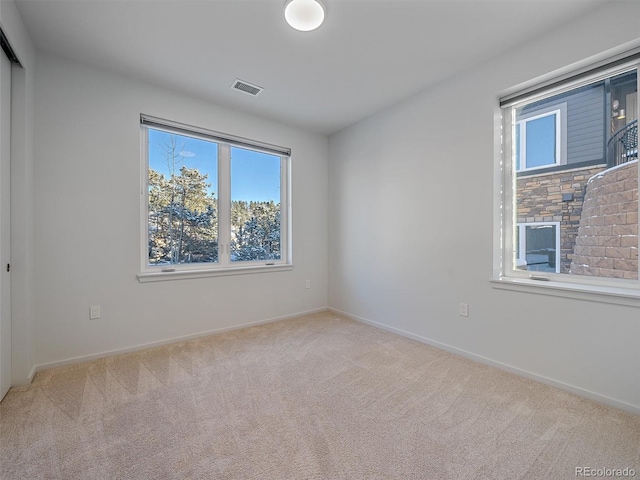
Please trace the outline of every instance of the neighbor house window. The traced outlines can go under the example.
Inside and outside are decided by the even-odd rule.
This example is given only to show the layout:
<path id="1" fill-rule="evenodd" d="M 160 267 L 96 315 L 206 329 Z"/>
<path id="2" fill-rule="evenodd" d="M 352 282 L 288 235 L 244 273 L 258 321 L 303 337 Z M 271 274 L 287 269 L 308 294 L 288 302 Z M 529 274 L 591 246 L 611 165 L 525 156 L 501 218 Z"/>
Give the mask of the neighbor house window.
<path id="1" fill-rule="evenodd" d="M 640 53 L 632 57 L 595 67 L 518 92 L 501 99 L 502 123 L 500 138 L 502 147 L 501 172 L 499 224 L 500 257 L 495 264 L 501 279 L 541 279 L 590 285 L 638 289 L 638 155 L 637 150 L 638 86 L 638 60 Z"/>
<path id="2" fill-rule="evenodd" d="M 143 197 L 143 273 L 167 273 L 209 270 L 218 272 L 231 269 L 285 265 L 290 262 L 288 186 L 290 153 L 287 149 L 153 118 L 141 116 L 144 187 L 141 192 Z"/>
<path id="3" fill-rule="evenodd" d="M 527 170 L 549 167 L 563 163 L 562 148 L 564 141 L 562 131 L 562 122 L 563 118 L 561 109 L 554 109 L 548 112 L 545 108 L 544 113 L 536 113 L 527 115 L 517 112 L 514 135 L 514 147 L 516 171 Z"/>
<path id="4" fill-rule="evenodd" d="M 517 268 L 534 271 L 551 272 L 559 272 L 560 230 L 560 226 L 559 222 L 549 223 L 542 223 L 520 224 L 517 225 L 515 246 L 516 250 Z"/>

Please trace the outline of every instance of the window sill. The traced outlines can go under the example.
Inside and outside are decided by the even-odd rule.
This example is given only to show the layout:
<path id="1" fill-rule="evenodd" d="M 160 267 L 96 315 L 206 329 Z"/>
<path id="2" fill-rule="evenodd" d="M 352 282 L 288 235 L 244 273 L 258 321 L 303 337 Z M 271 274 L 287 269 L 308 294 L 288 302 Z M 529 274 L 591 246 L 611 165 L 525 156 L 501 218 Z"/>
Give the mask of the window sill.
<path id="1" fill-rule="evenodd" d="M 211 269 L 187 270 L 148 272 L 142 272 L 137 275 L 138 281 L 141 283 L 177 280 L 213 277 L 235 275 L 261 273 L 268 273 L 293 270 L 294 264 L 278 264 L 276 265 L 255 265 L 239 267 Z"/>
<path id="2" fill-rule="evenodd" d="M 493 288 L 508 290 L 527 293 L 577 299 L 582 300 L 636 307 L 640 307 L 640 289 L 630 288 L 570 283 L 551 281 L 542 281 L 525 278 L 499 277 L 490 280 Z"/>

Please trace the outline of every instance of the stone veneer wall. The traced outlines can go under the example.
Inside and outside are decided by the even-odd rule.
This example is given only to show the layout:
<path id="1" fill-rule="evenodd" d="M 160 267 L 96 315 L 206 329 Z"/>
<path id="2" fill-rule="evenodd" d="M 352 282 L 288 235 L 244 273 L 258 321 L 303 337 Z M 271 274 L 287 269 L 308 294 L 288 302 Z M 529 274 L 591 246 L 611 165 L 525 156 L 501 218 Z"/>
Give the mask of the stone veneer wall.
<path id="1" fill-rule="evenodd" d="M 571 269 L 572 274 L 631 279 L 638 279 L 638 164 L 637 160 L 602 172 L 591 179 L 587 186 Z"/>
<path id="2" fill-rule="evenodd" d="M 548 222 L 560 222 L 560 273 L 569 273 L 583 208 L 584 194 L 587 182 L 592 176 L 603 171 L 606 167 L 586 167 L 558 172 L 519 176 L 517 180 L 517 211 L 518 223 Z M 563 194 L 573 194 L 573 200 L 564 202 L 562 198 Z"/>

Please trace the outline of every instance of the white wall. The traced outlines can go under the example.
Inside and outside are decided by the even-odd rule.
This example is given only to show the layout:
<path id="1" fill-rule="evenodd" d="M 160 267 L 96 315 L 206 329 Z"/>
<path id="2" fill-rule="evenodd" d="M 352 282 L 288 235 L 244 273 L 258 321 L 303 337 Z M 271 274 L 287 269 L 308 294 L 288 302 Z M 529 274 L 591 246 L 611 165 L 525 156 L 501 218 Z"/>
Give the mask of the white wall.
<path id="1" fill-rule="evenodd" d="M 472 69 L 329 138 L 330 231 L 329 298 L 330 307 L 429 342 L 442 344 L 480 359 L 509 367 L 598 399 L 640 413 L 640 312 L 638 308 L 499 290 L 491 288 L 493 242 L 494 118 L 498 95 L 509 88 L 640 37 L 640 3 L 620 1 L 485 64 Z M 470 318 L 458 316 L 458 302 L 469 302 Z"/>
<path id="2" fill-rule="evenodd" d="M 12 342 L 12 386 L 29 383 L 34 373 L 35 360 L 34 343 L 34 282 L 33 193 L 33 110 L 36 54 L 27 31 L 14 2 L 10 0 L 1 0 L 0 5 L 0 23 L 13 49 L 21 63 L 21 67 L 16 65 L 12 66 L 11 159 L 11 195 L 12 211 L 11 226 Z"/>
<path id="3" fill-rule="evenodd" d="M 227 109 L 204 101 L 39 52 L 37 57 L 35 166 L 36 360 L 40 366 L 160 341 L 256 322 L 327 307 L 327 216 L 328 138 Z M 140 140 L 139 117 L 142 113 L 292 148 L 293 254 L 294 271 L 144 283 L 137 282 L 140 263 Z M 89 305 L 101 305 L 102 319 L 89 321 Z M 311 281 L 311 289 L 304 289 L 306 279 Z"/>

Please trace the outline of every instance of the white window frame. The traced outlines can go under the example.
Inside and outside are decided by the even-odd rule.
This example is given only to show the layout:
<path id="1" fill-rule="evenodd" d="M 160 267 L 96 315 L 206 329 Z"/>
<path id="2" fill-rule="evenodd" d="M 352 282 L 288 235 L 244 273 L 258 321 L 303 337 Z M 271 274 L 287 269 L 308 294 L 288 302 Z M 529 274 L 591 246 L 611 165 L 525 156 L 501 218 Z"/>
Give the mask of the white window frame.
<path id="1" fill-rule="evenodd" d="M 523 116 L 514 124 L 520 126 L 520 143 L 519 147 L 520 155 L 520 167 L 519 172 L 540 170 L 566 164 L 567 160 L 567 143 L 566 139 L 567 135 L 567 107 L 566 102 L 544 108 Z M 555 162 L 552 164 L 548 164 L 540 166 L 527 167 L 526 160 L 526 123 L 551 115 L 555 115 Z M 514 139 L 515 137 L 515 125 L 514 127 Z"/>
<path id="2" fill-rule="evenodd" d="M 292 270 L 290 178 L 291 157 L 286 148 L 263 143 L 153 117 L 141 115 L 141 172 L 140 205 L 141 233 L 139 282 L 146 282 L 250 273 Z M 216 190 L 218 194 L 218 262 L 162 265 L 149 265 L 148 251 L 149 233 L 148 225 L 149 173 L 148 128 L 211 142 L 218 145 L 218 184 Z M 280 260 L 231 261 L 231 147 L 247 149 L 280 157 L 280 221 L 281 227 L 280 244 L 281 250 Z"/>
<path id="3" fill-rule="evenodd" d="M 618 50 L 608 57 L 600 56 L 597 62 L 590 64 L 585 62 L 572 72 L 562 68 L 557 77 L 549 75 L 525 85 L 521 91 L 512 90 L 503 97 L 497 97 L 495 120 L 494 208 L 494 256 L 492 282 L 494 288 L 523 292 L 640 307 L 640 280 L 633 280 L 575 275 L 560 273 L 534 272 L 517 269 L 516 251 L 514 247 L 515 233 L 518 224 L 516 214 L 517 173 L 515 169 L 515 151 L 511 142 L 515 135 L 515 112 L 516 108 L 626 72 L 636 70 L 640 87 L 640 45 L 631 51 Z"/>
<path id="4" fill-rule="evenodd" d="M 519 241 L 519 257 L 517 261 L 526 261 L 526 227 L 556 226 L 555 237 L 555 272 L 560 273 L 560 237 L 561 239 L 560 230 L 560 222 L 526 222 L 524 223 L 517 223 L 516 227 L 519 231 L 518 237 Z M 549 272 L 537 272 L 540 273 L 551 273 Z"/>

